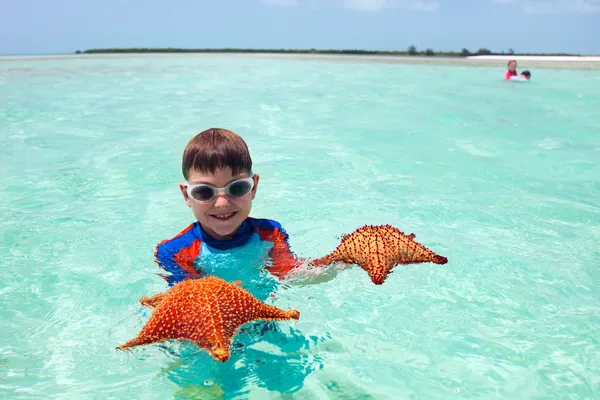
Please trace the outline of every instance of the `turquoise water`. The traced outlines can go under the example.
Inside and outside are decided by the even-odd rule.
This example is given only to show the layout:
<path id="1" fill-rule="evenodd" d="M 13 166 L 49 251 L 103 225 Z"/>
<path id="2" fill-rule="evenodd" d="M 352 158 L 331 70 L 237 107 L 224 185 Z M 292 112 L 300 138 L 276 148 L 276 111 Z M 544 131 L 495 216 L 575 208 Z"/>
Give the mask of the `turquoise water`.
<path id="1" fill-rule="evenodd" d="M 379 399 L 415 398 L 460 399 L 599 398 L 600 386 L 600 71 L 534 69 L 531 83 L 503 83 L 503 68 L 391 63 L 337 59 L 224 56 L 151 57 L 0 61 L 0 333 L 0 398 L 230 398 Z M 136 335 L 150 314 L 137 299 L 167 289 L 152 256 L 156 243 L 179 232 L 194 220 L 179 193 L 181 151 L 193 135 L 208 127 L 226 127 L 246 138 L 261 180 L 251 216 L 280 220 L 291 237 L 291 247 L 300 257 L 318 257 L 335 249 L 340 236 L 366 224 L 388 223 L 416 236 L 416 240 L 449 259 L 446 265 L 425 264 L 397 267 L 382 287 L 373 285 L 365 272 L 354 266 L 338 272 L 334 279 L 318 284 L 285 284 L 274 290 L 272 304 L 301 311 L 300 321 L 249 325 L 236 337 L 234 358 L 221 366 L 195 348 L 175 343 L 149 346 L 124 353 L 113 349 Z"/>

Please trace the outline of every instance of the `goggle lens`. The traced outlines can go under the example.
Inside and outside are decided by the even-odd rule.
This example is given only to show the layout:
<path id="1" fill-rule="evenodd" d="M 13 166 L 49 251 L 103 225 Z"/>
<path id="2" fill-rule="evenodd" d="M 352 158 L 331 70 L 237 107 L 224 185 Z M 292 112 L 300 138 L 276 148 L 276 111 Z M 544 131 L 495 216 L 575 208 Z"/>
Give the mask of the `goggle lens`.
<path id="1" fill-rule="evenodd" d="M 203 186 L 198 186 L 193 188 L 190 193 L 191 197 L 195 199 L 195 200 L 202 201 L 203 202 L 208 201 L 215 197 L 215 190 L 209 186 L 207 186 L 201 185 Z"/>
<path id="2" fill-rule="evenodd" d="M 204 202 L 212 200 L 220 192 L 235 198 L 240 198 L 245 196 L 250 193 L 254 185 L 254 182 L 252 178 L 245 178 L 247 179 L 242 179 L 231 182 L 228 186 L 223 189 L 218 189 L 211 185 L 206 184 L 190 185 L 188 188 L 188 195 L 197 201 Z"/>
<path id="3" fill-rule="evenodd" d="M 247 181 L 234 181 L 229 187 L 229 195 L 233 197 L 242 197 L 246 195 L 252 190 L 253 184 Z"/>

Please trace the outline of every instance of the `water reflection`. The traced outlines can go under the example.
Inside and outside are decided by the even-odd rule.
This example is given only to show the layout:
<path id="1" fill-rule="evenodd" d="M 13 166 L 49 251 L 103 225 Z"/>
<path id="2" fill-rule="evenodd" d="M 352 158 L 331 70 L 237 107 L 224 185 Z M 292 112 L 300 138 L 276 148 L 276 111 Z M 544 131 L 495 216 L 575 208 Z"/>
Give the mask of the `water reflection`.
<path id="1" fill-rule="evenodd" d="M 305 378 L 313 371 L 323 367 L 319 356 L 303 353 L 310 345 L 310 341 L 299 331 L 291 327 L 284 327 L 272 322 L 255 322 L 244 326 L 234 340 L 231 357 L 226 363 L 216 362 L 204 351 L 190 344 L 181 344 L 177 352 L 165 345 L 165 350 L 176 356 L 174 361 L 162 370 L 163 374 L 182 388 L 195 387 L 195 391 L 209 394 L 219 392 L 224 399 L 238 396 L 257 388 L 283 393 L 293 393 L 302 388 Z"/>

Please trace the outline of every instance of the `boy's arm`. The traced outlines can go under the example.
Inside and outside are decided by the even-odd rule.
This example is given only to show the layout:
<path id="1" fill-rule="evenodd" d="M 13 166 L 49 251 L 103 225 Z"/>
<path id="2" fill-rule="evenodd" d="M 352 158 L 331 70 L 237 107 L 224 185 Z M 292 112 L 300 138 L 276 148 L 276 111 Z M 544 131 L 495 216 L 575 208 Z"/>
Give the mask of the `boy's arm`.
<path id="1" fill-rule="evenodd" d="M 299 269 L 292 274 L 288 275 L 288 279 L 292 277 L 295 279 L 289 281 L 289 284 L 293 286 L 301 286 L 319 284 L 333 280 L 338 274 L 342 270 L 352 267 L 351 264 L 340 263 L 326 266 L 310 263 L 308 267 L 303 269 Z"/>
<path id="2" fill-rule="evenodd" d="M 287 234 L 283 233 L 284 234 L 279 233 L 273 240 L 273 246 L 269 252 L 269 257 L 271 258 L 272 264 L 266 267 L 267 270 L 281 280 L 285 279 L 289 272 L 300 266 L 304 260 L 295 256 L 291 251 L 287 242 Z"/>
<path id="3" fill-rule="evenodd" d="M 187 279 L 198 278 L 202 276 L 196 269 L 194 265 L 194 261 L 200 251 L 201 242 L 198 240 L 192 241 L 188 246 L 182 247 L 174 245 L 171 240 L 165 240 L 156 245 L 155 260 L 161 268 L 170 273 L 169 275 L 161 275 L 168 282 L 170 286 Z"/>
<path id="4" fill-rule="evenodd" d="M 261 240 L 270 242 L 274 245 L 269 251 L 268 255 L 270 260 L 264 268 L 280 280 L 284 280 L 289 273 L 303 263 L 303 259 L 296 257 L 292 252 L 288 243 L 288 235 L 282 226 L 277 221 L 266 219 L 252 220 L 255 230 L 259 235 Z"/>
<path id="5" fill-rule="evenodd" d="M 326 282 L 335 278 L 339 271 L 348 267 L 347 263 L 329 266 L 321 265 L 309 259 L 296 257 L 291 250 L 288 243 L 288 234 L 282 229 L 276 230 L 269 240 L 273 242 L 273 246 L 269 253 L 271 260 L 271 264 L 265 268 L 280 280 L 292 278 L 301 278 L 298 284 L 317 284 Z"/>

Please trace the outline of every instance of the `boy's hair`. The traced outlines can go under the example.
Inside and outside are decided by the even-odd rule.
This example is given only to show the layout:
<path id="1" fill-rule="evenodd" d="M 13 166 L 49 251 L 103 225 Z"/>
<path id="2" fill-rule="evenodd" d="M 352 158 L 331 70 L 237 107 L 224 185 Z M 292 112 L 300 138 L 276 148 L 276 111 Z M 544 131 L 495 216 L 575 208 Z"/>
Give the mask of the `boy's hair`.
<path id="1" fill-rule="evenodd" d="M 522 72 L 521 75 L 525 75 L 528 78 L 532 77 L 531 76 L 531 75 L 530 71 L 526 70 Z"/>
<path id="2" fill-rule="evenodd" d="M 182 170 L 184 178 L 188 179 L 190 171 L 195 170 L 202 173 L 214 173 L 219 169 L 230 167 L 233 175 L 246 171 L 250 173 L 252 169 L 252 162 L 247 145 L 241 137 L 233 132 L 225 129 L 215 128 L 211 128 L 200 133 L 191 139 L 184 149 L 182 161 Z"/>

